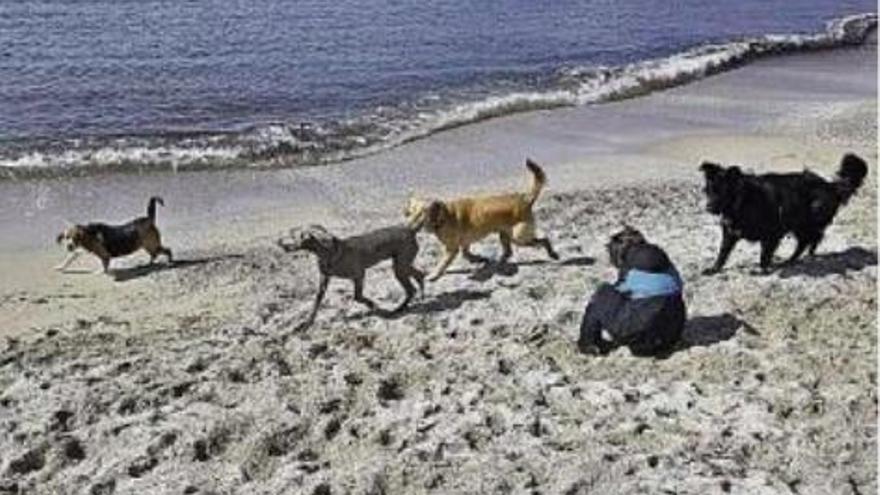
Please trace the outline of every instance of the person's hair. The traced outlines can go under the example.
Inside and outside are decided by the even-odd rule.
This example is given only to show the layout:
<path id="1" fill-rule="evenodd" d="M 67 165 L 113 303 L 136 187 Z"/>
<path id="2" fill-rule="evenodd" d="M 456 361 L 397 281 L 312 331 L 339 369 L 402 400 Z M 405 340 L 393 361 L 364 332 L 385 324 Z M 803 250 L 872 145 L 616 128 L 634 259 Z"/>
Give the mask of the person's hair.
<path id="1" fill-rule="evenodd" d="M 647 241 L 641 232 L 631 226 L 624 224 L 623 229 L 612 235 L 609 241 L 606 245 L 611 263 L 616 267 L 620 268 L 624 262 L 627 250 L 632 246 L 646 243 Z"/>

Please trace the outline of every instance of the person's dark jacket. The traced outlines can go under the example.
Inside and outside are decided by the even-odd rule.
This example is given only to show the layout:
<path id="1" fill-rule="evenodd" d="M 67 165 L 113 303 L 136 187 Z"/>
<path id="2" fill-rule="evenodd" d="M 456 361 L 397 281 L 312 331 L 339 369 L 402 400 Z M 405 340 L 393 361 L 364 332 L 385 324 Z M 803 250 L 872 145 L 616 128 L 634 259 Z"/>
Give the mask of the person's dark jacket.
<path id="1" fill-rule="evenodd" d="M 588 305 L 582 321 L 579 347 L 586 352 L 597 350 L 604 353 L 617 346 L 626 345 L 636 355 L 649 355 L 669 350 L 679 339 L 684 326 L 686 311 L 682 295 L 683 283 L 676 269 L 664 251 L 656 245 L 645 243 L 629 247 L 619 268 L 618 281 L 614 284 L 603 284 L 595 292 Z"/>

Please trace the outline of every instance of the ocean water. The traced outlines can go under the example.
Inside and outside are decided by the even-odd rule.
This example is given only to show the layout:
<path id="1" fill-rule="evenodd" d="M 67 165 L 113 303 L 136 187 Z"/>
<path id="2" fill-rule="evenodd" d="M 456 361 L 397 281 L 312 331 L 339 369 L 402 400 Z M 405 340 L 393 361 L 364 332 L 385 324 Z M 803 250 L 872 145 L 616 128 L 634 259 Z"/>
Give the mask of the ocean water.
<path id="1" fill-rule="evenodd" d="M 480 2 L 411 0 L 9 0 L 0 2 L 0 169 L 21 174 L 116 169 L 277 166 L 330 163 L 391 147 L 450 128 L 516 112 L 604 102 L 641 95 L 688 82 L 764 57 L 804 50 L 836 48 L 860 43 L 877 22 L 876 2 L 864 0 L 741 0 L 727 3 L 704 0 L 488 1 Z"/>

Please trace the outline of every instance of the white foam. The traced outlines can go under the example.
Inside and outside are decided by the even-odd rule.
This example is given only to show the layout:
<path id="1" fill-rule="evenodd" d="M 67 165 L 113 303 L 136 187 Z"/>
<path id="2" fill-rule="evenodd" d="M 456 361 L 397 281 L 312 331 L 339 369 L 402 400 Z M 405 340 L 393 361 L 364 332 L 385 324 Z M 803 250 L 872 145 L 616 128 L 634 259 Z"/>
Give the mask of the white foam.
<path id="1" fill-rule="evenodd" d="M 495 117 L 526 111 L 587 104 L 632 97 L 683 84 L 735 67 L 752 59 L 772 54 L 806 50 L 822 49 L 862 42 L 869 31 L 877 26 L 877 14 L 870 13 L 850 16 L 829 22 L 825 32 L 817 34 L 788 34 L 760 36 L 721 44 L 708 44 L 666 57 L 615 67 L 573 67 L 560 71 L 557 88 L 541 92 L 522 92 L 490 97 L 426 115 L 421 113 L 417 125 L 408 129 L 404 135 L 398 137 L 398 141 L 403 142 L 451 128 Z"/>
<path id="2" fill-rule="evenodd" d="M 239 156 L 242 150 L 233 148 L 214 148 L 210 149 L 153 147 L 136 146 L 138 147 L 114 148 L 108 147 L 91 150 L 68 150 L 58 153 L 34 151 L 12 158 L 0 160 L 0 166 L 16 169 L 62 169 L 76 167 L 91 167 L 104 168 L 128 164 L 135 164 L 149 166 L 169 166 L 175 168 L 181 164 L 206 164 L 212 162 L 226 162 Z"/>
<path id="3" fill-rule="evenodd" d="M 101 167 L 132 165 L 170 167 L 174 169 L 196 166 L 223 166 L 248 165 L 281 157 L 290 163 L 323 161 L 330 162 L 369 154 L 448 129 L 506 115 L 535 110 L 590 104 L 632 97 L 683 84 L 732 68 L 757 58 L 779 53 L 830 48 L 863 42 L 868 32 L 877 26 L 877 14 L 869 13 L 836 19 L 828 23 L 824 32 L 816 34 L 772 34 L 719 44 L 702 45 L 666 57 L 613 67 L 570 67 L 558 71 L 555 83 L 544 91 L 525 91 L 489 96 L 478 101 L 462 103 L 435 110 L 421 110 L 413 114 L 401 108 L 380 108 L 367 118 L 346 120 L 324 127 L 314 124 L 267 123 L 250 127 L 236 134 L 190 137 L 174 142 L 165 139 L 159 144 L 143 144 L 144 140 L 121 140 L 99 146 L 70 142 L 70 148 L 62 151 L 33 151 L 6 158 L 0 157 L 0 168 L 65 170 L 75 167 Z M 439 96 L 430 95 L 428 99 L 438 102 Z"/>

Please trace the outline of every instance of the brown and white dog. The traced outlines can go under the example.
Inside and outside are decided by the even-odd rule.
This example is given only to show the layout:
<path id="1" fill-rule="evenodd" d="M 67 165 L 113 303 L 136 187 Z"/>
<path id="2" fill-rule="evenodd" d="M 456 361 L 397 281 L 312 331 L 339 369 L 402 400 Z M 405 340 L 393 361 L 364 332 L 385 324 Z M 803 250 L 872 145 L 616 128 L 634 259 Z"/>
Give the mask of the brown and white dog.
<path id="1" fill-rule="evenodd" d="M 172 259 L 172 251 L 162 245 L 160 234 L 155 224 L 156 203 L 164 205 L 163 199 L 153 196 L 149 201 L 147 209 L 147 216 L 137 218 L 127 223 L 120 225 L 110 225 L 102 223 L 91 223 L 84 225 L 77 224 L 67 229 L 58 235 L 56 240 L 60 244 L 65 242 L 70 255 L 56 270 L 63 271 L 80 255 L 80 249 L 90 252 L 100 258 L 102 263 L 104 273 L 108 271 L 111 259 L 131 254 L 140 249 L 144 249 L 151 257 L 152 264 L 158 255 L 165 255 L 170 263 Z"/>
<path id="2" fill-rule="evenodd" d="M 493 233 L 497 233 L 503 248 L 502 261 L 506 261 L 512 254 L 512 245 L 542 247 L 552 259 L 559 258 L 548 239 L 537 237 L 534 217 L 532 208 L 546 182 L 546 175 L 536 163 L 527 158 L 526 166 L 532 174 L 532 183 L 526 192 L 460 198 L 454 200 L 420 199 L 411 196 L 403 212 L 412 226 L 422 224 L 427 231 L 434 233 L 445 247 L 445 256 L 427 279 L 434 281 L 441 276 L 461 251 L 469 262 L 480 262 L 486 260 L 470 252 L 470 245 Z"/>

